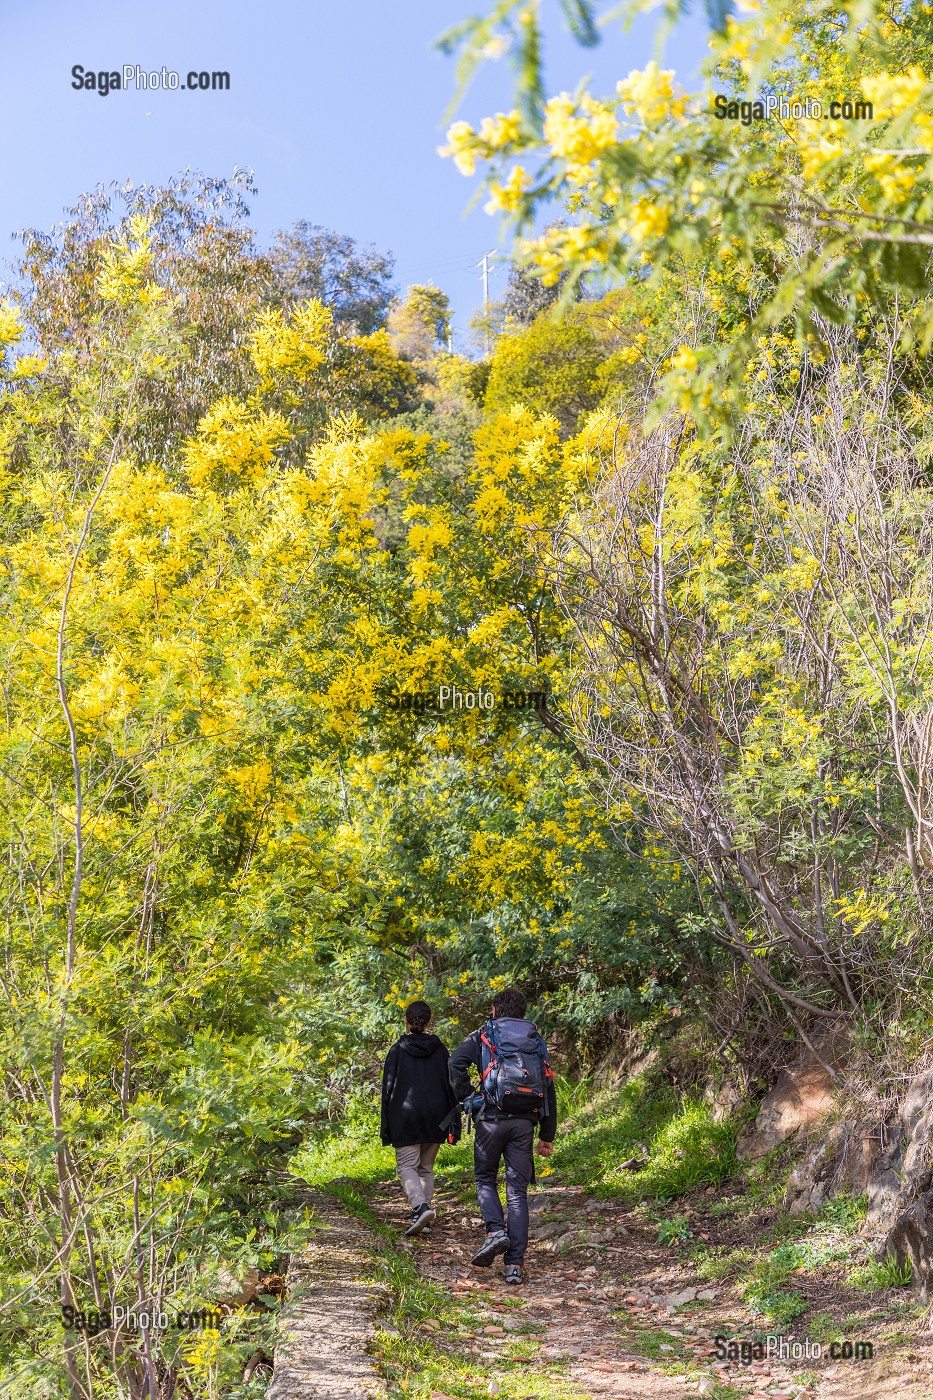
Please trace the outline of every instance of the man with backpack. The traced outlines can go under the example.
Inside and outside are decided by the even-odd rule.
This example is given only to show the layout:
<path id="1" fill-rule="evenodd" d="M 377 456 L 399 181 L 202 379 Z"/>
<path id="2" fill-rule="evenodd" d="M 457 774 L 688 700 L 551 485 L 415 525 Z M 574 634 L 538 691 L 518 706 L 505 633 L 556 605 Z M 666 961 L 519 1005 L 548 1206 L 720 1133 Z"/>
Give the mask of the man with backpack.
<path id="1" fill-rule="evenodd" d="M 505 1254 L 505 1282 L 517 1285 L 523 1281 L 523 1263 L 528 1241 L 527 1189 L 534 1179 L 533 1144 L 535 1124 L 539 1125 L 538 1156 L 551 1156 L 557 1123 L 556 1098 L 546 1045 L 532 1022 L 525 1019 L 526 998 L 514 987 L 495 994 L 490 1021 L 473 1033 L 452 1053 L 449 1063 L 450 1080 L 458 1100 L 467 1102 L 475 1117 L 474 1169 L 478 1200 L 487 1236 L 471 1263 L 481 1267 L 489 1266 L 499 1254 Z M 507 1230 L 497 1186 L 499 1165 L 504 1158 L 508 1215 Z M 480 1091 L 475 1094 L 467 1072 L 471 1064 L 480 1071 Z"/>

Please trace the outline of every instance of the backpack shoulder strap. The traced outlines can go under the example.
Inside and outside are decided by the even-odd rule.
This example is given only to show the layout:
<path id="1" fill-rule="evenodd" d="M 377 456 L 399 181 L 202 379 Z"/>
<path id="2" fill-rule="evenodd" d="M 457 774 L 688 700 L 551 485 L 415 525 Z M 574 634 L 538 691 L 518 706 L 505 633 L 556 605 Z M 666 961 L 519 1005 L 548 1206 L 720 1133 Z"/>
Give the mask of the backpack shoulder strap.
<path id="1" fill-rule="evenodd" d="M 482 1054 L 481 1075 L 481 1082 L 484 1083 L 490 1071 L 496 1063 L 499 1057 L 499 1046 L 497 1033 L 493 1020 L 490 1018 L 480 1032 Z"/>

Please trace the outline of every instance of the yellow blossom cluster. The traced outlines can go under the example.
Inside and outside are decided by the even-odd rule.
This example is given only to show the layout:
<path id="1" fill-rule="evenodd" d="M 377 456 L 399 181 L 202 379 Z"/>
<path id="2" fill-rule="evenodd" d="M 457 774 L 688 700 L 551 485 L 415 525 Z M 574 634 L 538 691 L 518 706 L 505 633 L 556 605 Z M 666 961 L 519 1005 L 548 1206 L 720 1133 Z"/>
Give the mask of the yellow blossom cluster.
<path id="1" fill-rule="evenodd" d="M 521 133 L 521 117 L 517 109 L 506 114 L 498 112 L 494 118 L 483 118 L 477 134 L 479 142 L 490 150 L 500 150 L 514 145 L 519 141 Z"/>
<path id="2" fill-rule="evenodd" d="M 685 345 L 680 347 L 671 359 L 670 365 L 673 370 L 691 372 L 695 370 L 698 364 L 698 358 L 695 352 L 691 347 Z"/>
<path id="3" fill-rule="evenodd" d="M 18 357 L 13 367 L 12 376 L 15 379 L 26 379 L 39 374 L 48 367 L 48 358 L 36 355 L 26 355 Z"/>
<path id="4" fill-rule="evenodd" d="M 632 344 L 616 352 L 615 359 L 622 364 L 630 365 L 635 363 L 641 358 L 644 348 L 647 343 L 647 337 L 642 332 L 635 336 Z"/>
<path id="5" fill-rule="evenodd" d="M 665 209 L 642 196 L 630 206 L 626 231 L 634 243 L 639 244 L 663 236 L 667 229 L 669 221 L 669 215 Z"/>
<path id="6" fill-rule="evenodd" d="M 568 228 L 551 229 L 537 239 L 525 241 L 523 250 L 529 261 L 543 271 L 541 282 L 547 286 L 556 284 L 567 265 L 594 267 L 606 265 L 614 242 L 610 229 L 606 225 L 582 223 Z"/>
<path id="7" fill-rule="evenodd" d="M 900 74 L 878 74 L 861 78 L 861 86 L 864 94 L 873 105 L 875 120 L 883 120 L 901 114 L 915 105 L 924 93 L 929 83 L 920 66 L 914 66 Z"/>
<path id="8" fill-rule="evenodd" d="M 468 121 L 459 120 L 451 124 L 447 132 L 447 145 L 437 148 L 440 156 L 452 158 L 459 172 L 468 177 L 475 173 L 477 158 L 488 159 L 493 156 L 517 147 L 521 144 L 521 117 L 517 109 L 507 113 L 497 113 L 495 117 L 482 119 L 478 132 Z"/>
<path id="9" fill-rule="evenodd" d="M 459 172 L 465 176 L 473 176 L 476 166 L 476 134 L 470 124 L 462 119 L 451 124 L 447 132 L 447 145 L 438 148 L 438 153 L 442 156 L 452 158 Z"/>
<path id="10" fill-rule="evenodd" d="M 165 289 L 152 280 L 154 257 L 147 221 L 136 216 L 131 220 L 128 237 L 116 240 L 107 248 L 97 279 L 98 290 L 103 299 L 125 305 L 135 303 L 148 304 L 165 298 Z"/>
<path id="11" fill-rule="evenodd" d="M 916 182 L 916 172 L 902 162 L 896 153 L 882 152 L 875 152 L 865 156 L 865 168 L 874 175 L 880 185 L 885 199 L 890 202 L 898 202 L 913 189 Z"/>
<path id="12" fill-rule="evenodd" d="M 250 342 L 250 356 L 264 383 L 273 383 L 278 375 L 285 373 L 304 379 L 315 371 L 324 361 L 327 340 L 333 325 L 332 313 L 320 302 L 312 299 L 298 306 L 287 319 L 278 309 L 268 309 L 259 314 Z"/>
<path id="13" fill-rule="evenodd" d="M 547 101 L 544 118 L 544 136 L 553 155 L 566 163 L 568 176 L 578 182 L 589 178 L 591 164 L 600 158 L 606 150 L 618 142 L 619 124 L 615 110 L 609 103 L 601 102 L 586 94 L 578 101 L 565 92 Z"/>
<path id="14" fill-rule="evenodd" d="M 437 507 L 427 512 L 427 519 L 414 524 L 409 529 L 407 541 L 412 556 L 409 567 L 409 576 L 416 588 L 426 590 L 439 573 L 440 565 L 435 556 L 436 551 L 445 551 L 453 542 L 454 534 L 448 512 L 443 508 Z M 418 512 L 424 507 L 414 507 Z"/>
<path id="15" fill-rule="evenodd" d="M 200 422 L 197 436 L 184 445 L 183 454 L 187 464 L 189 478 L 193 485 L 202 487 L 212 484 L 228 473 L 250 483 L 261 480 L 273 459 L 275 448 L 289 437 L 288 425 L 280 416 L 257 411 L 231 397 L 219 401 Z"/>
<path id="16" fill-rule="evenodd" d="M 755 31 L 751 21 L 737 21 L 731 16 L 727 19 L 724 43 L 717 45 L 716 52 L 718 61 L 737 60 L 746 65 L 751 53 L 755 35 Z"/>
<path id="17" fill-rule="evenodd" d="M 655 126 L 671 117 L 682 117 L 686 109 L 686 96 L 680 92 L 675 95 L 673 84 L 674 70 L 660 70 L 653 59 L 643 70 L 632 70 L 626 79 L 617 84 L 617 93 L 622 100 L 625 111 L 630 115 L 636 115 L 645 127 Z"/>
<path id="18" fill-rule="evenodd" d="M 801 160 L 801 170 L 805 179 L 809 180 L 817 178 L 825 167 L 841 155 L 843 149 L 841 143 L 837 141 L 832 141 L 824 137 L 814 144 L 803 145 L 799 149 Z"/>
<path id="19" fill-rule="evenodd" d="M 490 197 L 485 207 L 487 212 L 492 213 L 499 211 L 514 212 L 520 208 L 524 196 L 531 184 L 530 176 L 522 166 L 518 165 L 513 168 L 504 184 L 493 180 L 489 187 Z"/>
<path id="20" fill-rule="evenodd" d="M 869 896 L 863 888 L 849 896 L 841 896 L 833 901 L 841 918 L 855 936 L 862 935 L 871 924 L 878 922 L 886 922 L 890 917 L 889 901 L 885 899 Z"/>
<path id="21" fill-rule="evenodd" d="M 17 308 L 7 301 L 0 303 L 0 346 L 14 344 L 22 337 L 22 327 Z"/>

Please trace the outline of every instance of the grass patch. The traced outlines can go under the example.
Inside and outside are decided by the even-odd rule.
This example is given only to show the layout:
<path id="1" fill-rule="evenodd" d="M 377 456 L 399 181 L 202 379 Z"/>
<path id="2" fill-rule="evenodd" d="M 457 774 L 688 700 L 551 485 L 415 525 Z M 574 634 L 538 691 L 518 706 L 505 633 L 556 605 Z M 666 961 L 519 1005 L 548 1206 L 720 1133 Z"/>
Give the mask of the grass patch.
<path id="1" fill-rule="evenodd" d="M 854 1197 L 847 1195 L 839 1195 L 827 1203 L 820 1211 L 819 1218 L 821 1224 L 850 1229 L 858 1227 L 866 1218 L 868 1205 L 866 1195 L 861 1195 Z"/>
<path id="2" fill-rule="evenodd" d="M 808 1304 L 800 1292 L 786 1285 L 799 1266 L 796 1262 L 798 1256 L 793 1245 L 782 1245 L 773 1249 L 758 1261 L 741 1286 L 742 1295 L 752 1312 L 763 1315 L 777 1326 L 787 1325 L 807 1310 Z"/>
<path id="3" fill-rule="evenodd" d="M 337 1125 L 326 1125 L 315 1130 L 289 1160 L 290 1171 L 313 1186 L 330 1187 L 331 1183 L 349 1179 L 367 1185 L 392 1178 L 395 1173 L 395 1150 L 381 1145 L 379 1104 L 359 1099 L 351 1104 L 347 1117 Z M 454 1145 L 443 1144 L 437 1160 L 436 1170 L 446 1183 L 459 1190 L 472 1185 L 472 1137 Z"/>
<path id="4" fill-rule="evenodd" d="M 359 1099 L 352 1104 L 346 1118 L 335 1126 L 327 1125 L 314 1129 L 308 1139 L 291 1157 L 289 1165 L 293 1174 L 315 1186 L 326 1186 L 336 1179 L 351 1177 L 367 1185 L 385 1179 L 394 1173 L 394 1150 L 381 1146 L 378 1108 Z"/>
<path id="5" fill-rule="evenodd" d="M 715 1218 L 743 1215 L 747 1209 L 747 1198 L 744 1193 L 736 1195 L 725 1195 L 710 1204 L 708 1208 L 710 1214 Z"/>
<path id="6" fill-rule="evenodd" d="M 697 1185 L 718 1185 L 736 1171 L 736 1122 L 715 1122 L 710 1106 L 698 1098 L 679 1099 L 667 1086 L 652 1090 L 641 1075 L 616 1088 L 606 1090 L 587 1102 L 583 1097 L 559 1133 L 555 1148 L 555 1169 L 565 1179 L 585 1186 L 602 1195 L 633 1200 L 649 1197 L 661 1202 L 679 1197 Z M 617 1170 L 621 1161 L 641 1155 L 641 1143 L 649 1150 L 645 1167 L 635 1172 Z"/>
<path id="7" fill-rule="evenodd" d="M 735 1248 L 702 1244 L 691 1249 L 689 1256 L 697 1279 L 709 1282 L 719 1282 L 735 1276 L 743 1267 L 747 1267 L 749 1255 L 747 1247 L 743 1246 Z"/>
<path id="8" fill-rule="evenodd" d="M 683 1339 L 662 1330 L 643 1329 L 628 1337 L 628 1346 L 642 1356 L 658 1363 L 677 1362 L 679 1368 L 682 1369 L 682 1360 L 686 1353 Z M 662 1351 L 663 1346 L 671 1349 Z"/>
<path id="9" fill-rule="evenodd" d="M 670 1219 L 665 1219 L 660 1223 L 658 1231 L 658 1242 L 667 1245 L 683 1244 L 692 1237 L 686 1215 L 678 1215 Z"/>
<path id="10" fill-rule="evenodd" d="M 744 1289 L 745 1301 L 754 1312 L 764 1315 L 776 1326 L 786 1326 L 807 1311 L 807 1301 L 799 1291 L 782 1287 L 768 1277 L 768 1271 L 761 1267 L 756 1273 L 755 1281 Z"/>
<path id="11" fill-rule="evenodd" d="M 871 1293 L 896 1288 L 907 1288 L 911 1286 L 913 1277 L 911 1264 L 900 1266 L 894 1258 L 889 1256 L 881 1260 L 870 1259 L 850 1273 L 848 1280 L 850 1286 Z"/>

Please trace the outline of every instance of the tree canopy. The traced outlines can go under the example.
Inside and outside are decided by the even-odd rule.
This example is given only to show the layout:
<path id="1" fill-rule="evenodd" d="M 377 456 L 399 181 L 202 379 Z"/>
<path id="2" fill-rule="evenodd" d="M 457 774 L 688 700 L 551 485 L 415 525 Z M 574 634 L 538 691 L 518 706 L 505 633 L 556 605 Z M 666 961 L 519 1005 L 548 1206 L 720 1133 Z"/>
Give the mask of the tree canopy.
<path id="1" fill-rule="evenodd" d="M 21 1397 L 256 1394 L 241 1378 L 260 1324 L 242 1311 L 192 1340 L 160 1327 L 63 1341 L 58 1306 L 125 1299 L 179 1310 L 217 1302 L 244 1261 L 270 1263 L 279 1245 L 275 1183 L 294 1143 L 369 1093 L 398 1007 L 424 994 L 448 1037 L 485 1015 L 491 990 L 520 981 L 563 1062 L 590 1067 L 628 1035 L 690 1016 L 703 1055 L 753 1081 L 774 1038 L 797 1036 L 817 1054 L 827 1025 L 876 1039 L 878 1084 L 892 1083 L 927 1039 L 930 1001 L 931 746 L 933 699 L 930 298 L 927 285 L 930 105 L 923 6 L 884 16 L 808 6 L 727 17 L 712 38 L 708 92 L 687 97 L 656 64 L 622 78 L 615 94 L 535 95 L 529 68 L 515 110 L 450 130 L 447 147 L 465 173 L 486 168 L 493 207 L 518 218 L 520 262 L 560 303 L 498 325 L 488 364 L 446 353 L 451 308 L 442 289 L 420 285 L 389 307 L 390 260 L 306 223 L 263 250 L 248 226 L 247 184 L 184 175 L 166 186 L 91 192 L 53 234 L 27 234 L 16 295 L 0 308 L 1 898 L 0 1169 L 0 1389 Z M 873 106 L 857 120 L 728 116 L 729 101 L 856 95 Z M 594 37 L 587 6 L 566 7 L 583 40 Z M 493 16 L 472 40 L 502 37 Z"/>

